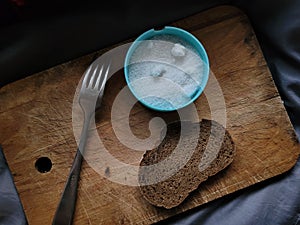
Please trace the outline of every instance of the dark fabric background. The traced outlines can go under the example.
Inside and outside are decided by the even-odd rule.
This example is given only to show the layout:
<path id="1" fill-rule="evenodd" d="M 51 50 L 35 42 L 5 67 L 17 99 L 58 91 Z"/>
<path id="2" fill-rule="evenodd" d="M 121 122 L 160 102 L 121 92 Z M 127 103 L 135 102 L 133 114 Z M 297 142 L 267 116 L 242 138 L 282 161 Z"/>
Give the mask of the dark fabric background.
<path id="1" fill-rule="evenodd" d="M 13 224 L 23 225 L 27 224 L 26 218 L 24 214 L 23 209 L 16 190 L 13 182 L 11 173 L 10 172 L 4 156 L 2 150 L 1 145 L 0 148 L 0 224 L 3 225 L 15 225 Z"/>
<path id="2" fill-rule="evenodd" d="M 282 99 L 299 138 L 300 135 L 300 0 L 279 0 L 275 1 L 267 0 L 239 0 L 231 1 L 187 0 L 178 2 L 170 1 L 154 1 L 141 3 L 140 1 L 126 0 L 118 4 L 105 4 L 99 1 L 41 1 L 25 1 L 17 4 L 7 0 L 1 0 L 0 5 L 0 86 L 74 58 L 90 53 L 104 47 L 137 35 L 153 27 L 162 25 L 214 6 L 225 3 L 231 4 L 239 7 L 249 16 Z M 215 201 L 160 223 L 165 224 L 244 225 L 293 225 L 300 224 L 300 161 L 297 165 L 288 173 Z M 11 178 L 3 160 L 0 160 L 0 224 L 24 224 L 26 220 L 22 212 Z M 12 207 L 5 207 L 8 203 Z"/>

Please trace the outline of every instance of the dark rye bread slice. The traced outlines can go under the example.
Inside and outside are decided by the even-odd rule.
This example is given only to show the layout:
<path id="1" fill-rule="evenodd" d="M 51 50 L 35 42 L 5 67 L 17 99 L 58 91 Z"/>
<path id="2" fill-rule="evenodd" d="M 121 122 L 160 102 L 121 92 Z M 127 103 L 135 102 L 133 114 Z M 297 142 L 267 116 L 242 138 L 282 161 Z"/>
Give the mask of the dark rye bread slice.
<path id="1" fill-rule="evenodd" d="M 198 188 L 199 184 L 206 180 L 209 177 L 214 175 L 229 165 L 233 160 L 235 153 L 235 147 L 232 138 L 226 129 L 217 122 L 209 120 L 203 120 L 199 123 L 186 122 L 175 122 L 168 125 L 165 138 L 157 148 L 146 151 L 140 163 L 139 176 L 140 191 L 145 199 L 153 205 L 169 209 L 177 206 L 182 203 L 189 193 Z M 177 154 L 171 164 L 165 163 L 160 163 L 160 168 L 151 168 L 150 165 L 156 164 L 164 160 L 168 159 L 178 143 L 180 137 L 181 123 L 187 128 L 182 138 L 184 147 L 180 149 L 179 154 Z M 194 141 L 196 147 L 193 150 L 187 159 L 189 144 Z M 175 167 L 175 172 L 164 180 L 160 179 L 168 172 Z M 196 131 L 200 135 L 194 135 Z"/>

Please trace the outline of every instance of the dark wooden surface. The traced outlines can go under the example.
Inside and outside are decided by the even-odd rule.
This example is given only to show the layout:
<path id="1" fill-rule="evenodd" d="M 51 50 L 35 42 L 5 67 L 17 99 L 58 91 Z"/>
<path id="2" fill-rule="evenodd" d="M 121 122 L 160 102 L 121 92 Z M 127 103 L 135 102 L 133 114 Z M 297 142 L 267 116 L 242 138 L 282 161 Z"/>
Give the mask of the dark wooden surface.
<path id="1" fill-rule="evenodd" d="M 295 138 L 295 134 L 274 83 L 247 17 L 237 9 L 225 6 L 205 11 L 171 24 L 186 29 L 196 36 L 204 45 L 209 55 L 211 67 L 222 89 L 226 103 L 227 119 L 227 128 L 236 144 L 237 154 L 231 166 L 201 185 L 183 204 L 176 208 L 169 210 L 153 207 L 142 198 L 137 187 L 127 186 L 112 182 L 100 175 L 84 161 L 82 171 L 74 224 L 149 224 L 195 207 L 285 172 L 292 168 L 299 156 L 299 146 Z M 84 71 L 93 60 L 104 51 L 91 54 L 44 71 L 3 87 L 0 91 L 1 106 L 0 111 L 0 143 L 2 144 L 26 213 L 29 223 L 34 225 L 51 224 L 62 191 L 77 148 L 72 128 L 72 103 L 77 85 Z M 111 104 L 118 92 L 126 84 L 121 70 L 108 82 L 101 111 L 97 115 L 97 126 L 100 137 L 105 137 L 105 146 L 122 161 L 138 164 L 143 152 L 128 151 L 115 137 L 110 120 Z M 130 123 L 132 131 L 137 137 L 149 136 L 148 121 L 155 116 L 167 117 L 163 114 L 153 112 L 137 104 L 132 111 Z M 200 118 L 210 118 L 211 114 L 205 94 L 195 101 Z M 47 173 L 39 173 L 35 167 L 36 160 L 44 156 L 50 158 L 53 164 L 51 171 Z M 206 88 L 213 88 L 214 82 L 210 79 Z"/>

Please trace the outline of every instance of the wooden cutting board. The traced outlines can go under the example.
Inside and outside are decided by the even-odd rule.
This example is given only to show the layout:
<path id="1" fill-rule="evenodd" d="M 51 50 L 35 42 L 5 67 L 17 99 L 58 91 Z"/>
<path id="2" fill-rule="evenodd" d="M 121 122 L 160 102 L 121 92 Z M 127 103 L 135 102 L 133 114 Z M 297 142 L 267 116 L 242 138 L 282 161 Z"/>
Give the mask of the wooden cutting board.
<path id="1" fill-rule="evenodd" d="M 84 161 L 82 171 L 74 224 L 150 224 L 195 207 L 285 172 L 292 168 L 298 157 L 300 149 L 290 122 L 247 17 L 236 8 L 223 6 L 197 14 L 171 24 L 188 30 L 202 42 L 208 53 L 212 70 L 223 92 L 226 105 L 227 127 L 236 145 L 237 154 L 231 166 L 201 185 L 180 207 L 169 210 L 154 207 L 146 202 L 141 196 L 138 188 L 115 183 L 106 178 L 103 174 L 99 174 Z M 3 87 L 0 91 L 1 108 L 0 113 L 0 143 L 2 144 L 26 213 L 29 223 L 33 225 L 50 224 L 54 214 L 77 148 L 72 128 L 72 103 L 76 88 L 84 71 L 92 61 L 108 48 L 52 68 Z M 114 134 L 110 120 L 111 107 L 116 95 L 125 85 L 123 72 L 119 71 L 107 84 L 102 108 L 96 116 L 98 132 L 106 147 L 121 160 L 138 162 L 142 154 L 130 151 L 120 143 Z M 130 115 L 131 130 L 137 137 L 144 138 L 149 135 L 148 125 L 151 118 L 158 116 L 168 119 L 177 117 L 173 114 L 156 113 L 136 103 Z M 211 118 L 211 113 L 206 96 L 203 94 L 195 103 L 200 118 Z M 48 157 L 52 162 L 52 169 L 46 173 L 39 173 L 35 166 L 36 160 L 41 157 Z M 214 87 L 215 83 L 211 78 L 207 84 L 208 89 Z M 107 170 L 105 176 L 111 176 Z"/>

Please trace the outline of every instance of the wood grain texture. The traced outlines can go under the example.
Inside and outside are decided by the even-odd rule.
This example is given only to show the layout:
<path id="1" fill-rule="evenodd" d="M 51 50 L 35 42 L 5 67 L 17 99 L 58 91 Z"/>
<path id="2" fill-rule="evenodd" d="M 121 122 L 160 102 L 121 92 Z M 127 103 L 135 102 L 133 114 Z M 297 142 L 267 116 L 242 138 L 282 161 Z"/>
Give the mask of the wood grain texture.
<path id="1" fill-rule="evenodd" d="M 186 29 L 196 36 L 204 45 L 209 55 L 211 68 L 221 87 L 225 98 L 227 114 L 227 128 L 236 144 L 237 154 L 231 166 L 204 183 L 180 206 L 170 210 L 153 207 L 142 198 L 137 187 L 131 187 L 112 182 L 104 177 L 109 176 L 110 171 L 100 175 L 85 162 L 83 164 L 74 224 L 150 224 L 195 207 L 285 172 L 292 168 L 298 157 L 300 149 L 290 122 L 247 17 L 235 8 L 223 6 L 200 13 L 171 24 Z M 62 191 L 77 148 L 72 128 L 72 102 L 76 87 L 84 71 L 92 61 L 108 49 L 105 49 L 44 71 L 3 87 L 0 91 L 1 106 L 0 111 L 0 141 L 14 177 L 29 223 L 34 225 L 51 224 Z M 107 84 L 102 109 L 96 116 L 98 132 L 105 145 L 115 157 L 128 163 L 137 164 L 143 153 L 126 149 L 114 134 L 110 120 L 110 113 L 113 100 L 125 84 L 123 72 L 119 71 Z M 165 114 L 151 111 L 137 103 L 131 111 L 130 122 L 131 130 L 137 137 L 144 138 L 149 136 L 148 121 L 155 116 L 159 116 L 169 121 L 178 118 L 176 113 Z M 195 102 L 200 118 L 211 118 L 211 113 L 206 96 L 202 94 Z M 42 156 L 49 157 L 54 165 L 49 173 L 39 173 L 35 167 L 35 161 Z M 213 85 L 211 78 L 207 85 Z"/>

